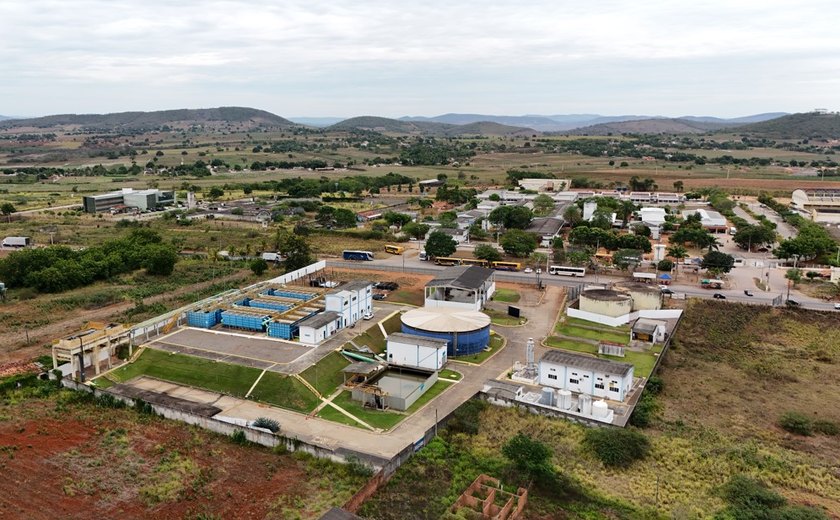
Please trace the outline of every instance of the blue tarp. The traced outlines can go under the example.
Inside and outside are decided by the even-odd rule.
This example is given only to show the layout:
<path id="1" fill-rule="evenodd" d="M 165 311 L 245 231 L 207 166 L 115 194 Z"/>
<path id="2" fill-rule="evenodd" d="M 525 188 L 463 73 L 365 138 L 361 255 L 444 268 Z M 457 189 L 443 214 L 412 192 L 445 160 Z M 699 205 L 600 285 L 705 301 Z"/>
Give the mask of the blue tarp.
<path id="1" fill-rule="evenodd" d="M 661 274 L 659 276 L 660 279 L 668 280 L 671 280 L 672 278 L 669 274 L 665 273 Z"/>

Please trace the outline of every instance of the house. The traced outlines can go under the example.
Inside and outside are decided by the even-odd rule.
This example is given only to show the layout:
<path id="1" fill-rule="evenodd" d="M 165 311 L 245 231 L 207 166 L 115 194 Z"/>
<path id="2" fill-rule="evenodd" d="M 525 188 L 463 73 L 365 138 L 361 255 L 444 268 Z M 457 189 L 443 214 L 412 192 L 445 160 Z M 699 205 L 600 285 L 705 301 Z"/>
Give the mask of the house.
<path id="1" fill-rule="evenodd" d="M 437 277 L 426 284 L 425 289 L 425 307 L 445 307 L 480 311 L 495 292 L 495 274 L 492 270 L 476 266 L 452 266 L 441 272 Z"/>
<path id="2" fill-rule="evenodd" d="M 699 214 L 701 218 L 701 226 L 705 229 L 715 232 L 724 233 L 728 232 L 728 227 L 726 219 L 717 211 L 702 209 L 694 209 L 692 210 L 686 210 L 682 212 L 682 216 L 684 219 L 695 214 Z"/>
<path id="3" fill-rule="evenodd" d="M 547 217 L 543 218 L 534 218 L 526 229 L 527 232 L 539 235 L 541 239 L 541 246 L 548 247 L 554 239 L 560 235 L 560 232 L 564 223 L 563 219 L 554 217 Z"/>
<path id="4" fill-rule="evenodd" d="M 366 222 L 382 218 L 383 214 L 382 210 L 368 210 L 366 211 L 361 211 L 356 214 L 357 221 L 362 222 Z"/>
<path id="5" fill-rule="evenodd" d="M 300 342 L 305 344 L 314 346 L 319 344 L 337 332 L 340 328 L 341 321 L 339 313 L 332 311 L 325 311 L 313 315 L 303 320 L 298 324 L 299 338 Z"/>
<path id="6" fill-rule="evenodd" d="M 641 318 L 636 321 L 631 330 L 631 338 L 634 340 L 655 343 L 660 343 L 665 342 L 667 326 L 666 322 L 652 319 Z"/>
<path id="7" fill-rule="evenodd" d="M 665 217 L 666 213 L 664 209 L 652 207 L 644 207 L 639 210 L 639 214 L 641 222 L 650 228 L 662 226 L 666 221 Z"/>
<path id="8" fill-rule="evenodd" d="M 441 370 L 447 362 L 447 340 L 402 333 L 393 333 L 388 336 L 387 341 L 386 360 L 391 364 L 431 370 Z"/>
<path id="9" fill-rule="evenodd" d="M 616 362 L 585 355 L 558 350 L 551 350 L 542 356 L 539 362 L 539 385 L 551 387 L 621 402 L 625 400 L 633 385 L 634 366 L 628 363 Z"/>
<path id="10" fill-rule="evenodd" d="M 325 295 L 325 310 L 335 312 L 339 315 L 339 328 L 343 328 L 352 326 L 367 314 L 372 313 L 372 282 L 368 281 L 354 281 L 348 283 Z"/>

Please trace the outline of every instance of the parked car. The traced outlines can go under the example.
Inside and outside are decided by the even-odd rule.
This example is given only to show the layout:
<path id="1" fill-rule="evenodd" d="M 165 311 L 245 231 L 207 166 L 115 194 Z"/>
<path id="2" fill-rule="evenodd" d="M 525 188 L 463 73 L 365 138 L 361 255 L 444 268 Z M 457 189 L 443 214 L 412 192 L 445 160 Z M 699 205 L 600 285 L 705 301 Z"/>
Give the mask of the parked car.
<path id="1" fill-rule="evenodd" d="M 665 291 L 667 288 L 669 291 L 669 287 L 668 286 L 663 284 L 659 284 L 658 287 L 660 290 Z"/>
<path id="2" fill-rule="evenodd" d="M 387 296 L 386 294 L 382 293 L 375 293 L 377 294 L 373 294 L 372 299 L 375 300 L 384 300 Z"/>
<path id="3" fill-rule="evenodd" d="M 835 303 L 834 305 L 834 309 L 836 310 L 840 310 L 840 303 Z"/>
<path id="4" fill-rule="evenodd" d="M 393 291 L 399 289 L 399 284 L 395 282 L 379 282 L 374 285 L 376 289 Z"/>
<path id="5" fill-rule="evenodd" d="M 369 320 L 373 318 L 374 317 L 373 313 L 366 313 L 363 315 L 363 319 L 365 320 Z"/>
<path id="6" fill-rule="evenodd" d="M 751 297 L 755 295 L 750 291 L 748 290 L 744 290 L 744 294 L 747 296 Z"/>
<path id="7" fill-rule="evenodd" d="M 530 268 L 525 268 L 523 272 L 526 273 L 533 273 L 533 269 L 529 267 Z"/>
<path id="8" fill-rule="evenodd" d="M 801 306 L 801 303 L 797 301 L 789 299 L 785 302 L 787 306 L 793 307 L 797 307 Z"/>
<path id="9" fill-rule="evenodd" d="M 661 294 L 673 295 L 674 293 L 675 292 L 671 289 L 666 287 L 661 289 Z"/>
<path id="10" fill-rule="evenodd" d="M 718 299 L 726 299 L 726 296 L 720 293 L 714 293 L 713 296 L 713 298 Z"/>

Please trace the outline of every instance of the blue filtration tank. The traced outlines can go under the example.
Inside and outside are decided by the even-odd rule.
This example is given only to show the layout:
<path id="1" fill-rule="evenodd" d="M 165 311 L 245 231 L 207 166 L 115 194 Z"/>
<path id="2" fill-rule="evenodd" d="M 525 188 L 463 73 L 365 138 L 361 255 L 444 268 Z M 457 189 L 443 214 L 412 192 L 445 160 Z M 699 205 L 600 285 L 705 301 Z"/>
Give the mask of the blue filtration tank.
<path id="1" fill-rule="evenodd" d="M 208 312 L 202 311 L 191 311 L 187 312 L 187 322 L 188 326 L 203 328 L 211 328 L 219 323 L 221 316 L 221 309 Z"/>
<path id="2" fill-rule="evenodd" d="M 486 348 L 490 340 L 490 318 L 481 312 L 473 311 L 466 311 L 443 308 L 421 308 L 409 311 L 402 316 L 401 332 L 405 333 L 448 341 L 447 355 L 453 357 L 476 354 Z"/>

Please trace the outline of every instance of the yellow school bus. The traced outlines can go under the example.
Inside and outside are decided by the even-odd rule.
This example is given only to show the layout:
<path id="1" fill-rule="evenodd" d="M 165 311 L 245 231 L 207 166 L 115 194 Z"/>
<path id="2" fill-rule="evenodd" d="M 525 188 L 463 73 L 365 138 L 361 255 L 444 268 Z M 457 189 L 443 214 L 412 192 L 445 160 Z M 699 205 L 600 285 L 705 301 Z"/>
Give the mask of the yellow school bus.
<path id="1" fill-rule="evenodd" d="M 452 257 L 436 257 L 433 262 L 437 265 L 448 266 L 461 265 L 461 259 Z"/>
<path id="2" fill-rule="evenodd" d="M 466 258 L 461 260 L 462 265 L 476 266 L 485 267 L 489 267 L 490 263 L 486 260 L 478 259 L 471 259 L 473 258 L 468 259 Z"/>
<path id="3" fill-rule="evenodd" d="M 515 262 L 497 261 L 492 262 L 492 267 L 497 270 L 518 271 L 521 269 L 521 263 Z"/>
<path id="4" fill-rule="evenodd" d="M 405 250 L 406 249 L 402 246 L 392 245 L 385 245 L 384 250 L 388 253 L 396 255 L 401 255 Z"/>

